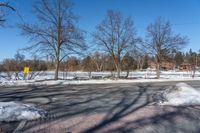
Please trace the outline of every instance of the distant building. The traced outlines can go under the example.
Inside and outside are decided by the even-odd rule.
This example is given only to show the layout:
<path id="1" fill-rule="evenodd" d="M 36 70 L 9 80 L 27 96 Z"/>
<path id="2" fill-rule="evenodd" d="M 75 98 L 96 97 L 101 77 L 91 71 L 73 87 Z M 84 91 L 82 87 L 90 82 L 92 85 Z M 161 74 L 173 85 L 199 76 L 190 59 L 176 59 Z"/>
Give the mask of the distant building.
<path id="1" fill-rule="evenodd" d="M 156 69 L 156 63 L 155 65 L 154 61 L 150 60 L 148 60 L 148 67 L 152 69 Z"/>
<path id="2" fill-rule="evenodd" d="M 187 63 L 184 63 L 179 66 L 179 70 L 185 71 L 189 71 L 193 69 L 192 68 L 191 64 Z"/>
<path id="3" fill-rule="evenodd" d="M 162 62 L 161 69 L 166 70 L 173 70 L 175 68 L 175 64 L 171 62 L 165 61 L 167 62 Z"/>
<path id="4" fill-rule="evenodd" d="M 174 69 L 175 64 L 171 62 L 167 61 L 163 62 L 162 61 L 161 68 L 163 70 L 170 70 Z M 154 61 L 150 60 L 149 59 L 148 64 L 149 68 L 154 69 L 156 69 L 156 63 Z"/>

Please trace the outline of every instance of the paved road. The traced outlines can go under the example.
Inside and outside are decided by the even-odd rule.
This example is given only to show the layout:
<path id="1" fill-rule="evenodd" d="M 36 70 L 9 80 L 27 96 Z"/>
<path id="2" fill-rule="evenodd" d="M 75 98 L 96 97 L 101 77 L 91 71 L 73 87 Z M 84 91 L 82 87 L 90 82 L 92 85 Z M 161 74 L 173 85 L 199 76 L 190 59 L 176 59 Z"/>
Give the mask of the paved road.
<path id="1" fill-rule="evenodd" d="M 162 83 L 149 83 L 117 84 L 112 84 L 90 85 L 65 85 L 43 86 L 33 86 L 11 87 L 0 87 L 0 101 L 17 101 L 34 104 L 41 107 L 45 109 L 49 112 L 49 116 L 46 119 L 42 120 L 27 122 L 25 126 L 22 131 L 27 132 L 29 129 L 48 122 L 53 122 L 57 121 L 61 119 L 70 119 L 77 116 L 89 115 L 98 114 L 109 114 L 109 117 L 104 119 L 92 126 L 83 130 L 82 132 L 151 132 L 200 132 L 200 122 L 199 118 L 200 114 L 200 109 L 197 107 L 181 107 L 177 108 L 165 107 L 155 107 L 152 105 L 151 96 L 153 92 L 160 91 L 177 83 L 175 82 L 164 82 Z M 124 125 L 116 126 L 116 128 L 111 128 L 104 130 L 107 125 L 112 125 L 112 123 L 116 123 L 125 117 L 139 110 L 145 109 L 150 112 L 152 108 L 162 111 L 166 109 L 167 111 L 159 114 L 153 117 L 144 120 L 144 119 L 139 120 L 129 121 Z M 0 126 L 2 131 L 7 132 L 12 132 L 16 128 L 19 123 L 17 121 L 12 123 L 1 123 Z M 200 88 L 200 81 L 190 81 L 186 82 L 195 88 Z M 50 130 L 40 130 L 36 132 L 50 132 Z M 68 130 L 69 132 L 73 132 L 73 130 Z M 65 131 L 59 131 L 62 132 L 67 132 Z"/>

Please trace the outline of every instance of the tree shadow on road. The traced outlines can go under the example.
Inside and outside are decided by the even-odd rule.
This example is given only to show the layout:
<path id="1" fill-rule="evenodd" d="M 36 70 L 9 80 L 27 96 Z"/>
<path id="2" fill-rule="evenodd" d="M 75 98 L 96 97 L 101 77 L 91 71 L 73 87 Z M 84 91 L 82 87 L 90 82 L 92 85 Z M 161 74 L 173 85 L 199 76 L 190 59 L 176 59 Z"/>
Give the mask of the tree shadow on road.
<path id="1" fill-rule="evenodd" d="M 34 103 L 47 110 L 49 114 L 46 119 L 41 120 L 37 121 L 31 121 L 27 123 L 23 130 L 24 131 L 42 124 L 54 121 L 61 119 L 67 119 L 77 115 L 91 114 L 95 112 L 96 113 L 108 112 L 105 123 L 110 123 L 116 121 L 122 117 L 141 107 L 139 106 L 136 108 L 131 109 L 133 105 L 137 103 L 141 96 L 145 94 L 146 89 L 142 88 L 136 88 L 136 90 L 132 90 L 129 88 L 124 88 L 119 86 L 113 87 L 107 87 L 107 85 L 103 85 L 103 87 L 96 86 L 94 85 L 91 87 L 77 86 L 73 86 L 69 85 L 69 86 L 39 86 L 35 86 L 23 87 L 18 90 L 9 90 L 0 94 L 0 101 L 18 101 L 23 102 L 28 100 L 28 103 Z M 102 127 L 105 125 L 102 124 L 98 127 Z"/>
<path id="2" fill-rule="evenodd" d="M 150 103 L 150 95 L 146 93 L 147 88 L 140 86 L 139 93 L 136 97 L 137 98 L 129 99 L 131 98 L 127 97 L 128 93 L 127 91 L 122 91 L 122 92 L 124 96 L 118 104 L 117 104 L 111 109 L 109 111 L 102 121 L 98 124 L 82 132 L 85 133 L 91 132 L 89 133 L 95 132 L 105 127 L 110 124 L 118 122 L 118 120 L 119 120 L 128 115 L 146 106 Z M 133 107 L 136 103 L 137 104 L 142 96 L 146 95 L 145 96 L 145 102 L 140 105 Z M 121 105 L 126 105 L 121 108 L 120 109 Z M 128 99 L 129 103 L 127 104 L 126 102 Z"/>
<path id="3" fill-rule="evenodd" d="M 151 102 L 151 97 L 152 91 L 147 90 L 153 86 L 149 85 L 135 85 L 131 87 L 127 87 L 119 84 L 120 85 L 81 85 L 39 86 L 35 86 L 23 87 L 17 90 L 13 90 L 8 88 L 8 91 L 4 91 L 0 93 L 0 101 L 18 101 L 23 102 L 34 103 L 42 108 L 46 109 L 50 114 L 44 119 L 39 120 L 35 121 L 28 121 L 21 131 L 26 133 L 30 129 L 35 129 L 34 132 L 49 132 L 48 130 L 40 126 L 52 122 L 55 124 L 58 124 L 63 121 L 66 121 L 74 117 L 79 116 L 98 114 L 105 114 L 102 119 L 96 121 L 86 129 L 80 131 L 83 133 L 92 132 L 157 132 L 165 132 L 169 131 L 173 132 L 184 131 L 182 132 L 189 130 L 194 132 L 199 131 L 200 124 L 198 124 L 199 122 L 200 111 L 198 107 L 168 107 L 152 106 Z M 143 118 L 143 116 L 133 120 L 123 121 L 125 119 L 130 118 L 131 115 L 135 117 L 139 112 L 147 108 L 147 116 Z M 64 132 L 69 131 L 73 132 L 72 128 L 79 124 L 83 123 L 87 120 L 83 120 L 75 124 L 70 126 L 66 125 L 67 128 L 64 127 Z M 0 125 L 6 128 L 11 130 L 16 128 L 16 123 L 8 123 L 4 124 L 0 124 Z M 156 114 L 148 116 L 148 110 L 150 113 L 151 109 L 150 107 L 155 108 L 159 110 Z M 190 127 L 183 127 L 177 123 L 181 120 L 186 123 L 181 123 L 185 125 L 190 125 Z M 122 123 L 114 128 L 109 127 L 118 123 Z M 186 122 L 190 121 L 190 123 Z"/>

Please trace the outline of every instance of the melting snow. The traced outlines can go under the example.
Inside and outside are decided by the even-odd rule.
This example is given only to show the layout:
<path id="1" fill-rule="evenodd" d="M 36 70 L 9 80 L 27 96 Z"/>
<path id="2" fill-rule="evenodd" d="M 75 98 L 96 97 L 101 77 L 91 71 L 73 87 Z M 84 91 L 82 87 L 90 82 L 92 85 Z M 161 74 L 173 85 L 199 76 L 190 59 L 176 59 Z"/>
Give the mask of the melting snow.
<path id="1" fill-rule="evenodd" d="M 200 92 L 199 92 L 195 89 L 189 85 L 185 83 L 180 83 L 176 84 L 173 88 L 169 89 L 168 89 L 156 95 L 159 97 L 157 97 L 158 99 L 160 98 L 162 102 L 161 102 L 158 104 L 165 105 L 179 106 L 190 105 L 200 105 Z"/>
<path id="2" fill-rule="evenodd" d="M 26 104 L 19 103 L 15 102 L 0 102 L 0 121 L 4 121 L 8 122 L 13 121 L 30 120 L 34 120 L 45 116 L 46 112 L 44 110 L 36 108 L 36 107 Z"/>

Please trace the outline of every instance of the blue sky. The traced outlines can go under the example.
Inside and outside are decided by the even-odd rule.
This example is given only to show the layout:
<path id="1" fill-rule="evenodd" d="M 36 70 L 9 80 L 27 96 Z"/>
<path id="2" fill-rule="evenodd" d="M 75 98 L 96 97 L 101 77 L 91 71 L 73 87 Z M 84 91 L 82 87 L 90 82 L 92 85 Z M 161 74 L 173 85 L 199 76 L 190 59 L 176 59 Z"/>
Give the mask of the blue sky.
<path id="1" fill-rule="evenodd" d="M 107 10 L 111 9 L 118 10 L 122 12 L 124 16 L 131 16 L 135 24 L 136 29 L 139 36 L 144 37 L 146 28 L 149 23 L 153 22 L 156 18 L 160 16 L 167 20 L 171 22 L 174 33 L 179 33 L 182 35 L 186 35 L 190 40 L 190 42 L 186 48 L 184 49 L 185 51 L 191 48 L 196 51 L 200 49 L 200 0 L 71 0 L 74 4 L 74 11 L 80 18 L 78 26 L 89 33 L 93 32 L 95 30 L 95 26 L 100 23 L 105 16 Z M 19 17 L 14 12 L 10 12 L 7 18 L 7 23 L 5 28 L 0 28 L 0 60 L 7 58 L 12 58 L 18 49 L 22 48 L 26 46 L 30 43 L 26 37 L 20 35 L 20 29 L 15 25 L 21 21 Z M 25 21 L 30 22 L 34 22 L 35 20 L 34 15 L 32 11 L 32 4 L 36 0 L 8 0 L 18 11 L 20 15 L 21 14 Z M 91 44 L 91 38 L 87 35 L 87 42 Z M 24 53 L 28 56 L 28 53 Z"/>

